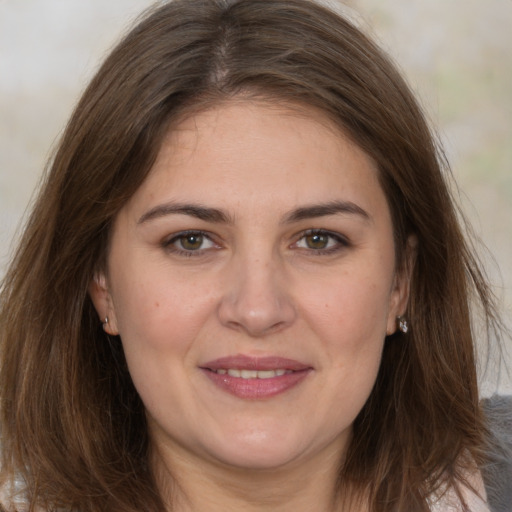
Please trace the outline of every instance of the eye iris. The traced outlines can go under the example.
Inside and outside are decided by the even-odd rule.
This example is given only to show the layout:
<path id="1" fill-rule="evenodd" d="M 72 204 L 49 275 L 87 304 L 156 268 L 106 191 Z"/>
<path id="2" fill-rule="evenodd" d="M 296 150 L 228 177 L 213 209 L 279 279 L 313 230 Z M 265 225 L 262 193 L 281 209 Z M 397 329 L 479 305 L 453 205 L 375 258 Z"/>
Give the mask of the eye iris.
<path id="1" fill-rule="evenodd" d="M 323 249 L 327 247 L 329 239 L 330 238 L 326 235 L 315 233 L 317 234 L 311 234 L 306 237 L 306 243 L 309 248 L 314 249 Z"/>
<path id="2" fill-rule="evenodd" d="M 182 244 L 183 249 L 190 250 L 199 250 L 203 242 L 203 236 L 200 234 L 190 234 L 183 236 L 180 240 L 181 246 Z"/>

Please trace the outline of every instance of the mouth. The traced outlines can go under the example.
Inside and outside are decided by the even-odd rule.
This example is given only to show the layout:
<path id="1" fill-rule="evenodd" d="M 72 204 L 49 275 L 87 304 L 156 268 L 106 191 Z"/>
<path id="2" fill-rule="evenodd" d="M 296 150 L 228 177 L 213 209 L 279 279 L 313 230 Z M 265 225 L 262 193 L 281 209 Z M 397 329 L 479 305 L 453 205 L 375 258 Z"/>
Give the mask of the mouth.
<path id="1" fill-rule="evenodd" d="M 233 368 L 227 369 L 221 368 L 216 370 L 211 370 L 220 375 L 227 375 L 231 377 L 245 379 L 269 379 L 283 376 L 283 375 L 292 373 L 292 370 L 279 369 L 273 370 L 257 370 L 239 369 Z"/>
<path id="2" fill-rule="evenodd" d="M 199 367 L 213 384 L 220 389 L 240 398 L 247 399 L 263 399 L 273 397 L 292 389 L 300 383 L 312 372 L 313 368 L 298 361 L 279 357 L 256 358 L 242 355 L 237 355 L 218 359 L 204 364 Z"/>

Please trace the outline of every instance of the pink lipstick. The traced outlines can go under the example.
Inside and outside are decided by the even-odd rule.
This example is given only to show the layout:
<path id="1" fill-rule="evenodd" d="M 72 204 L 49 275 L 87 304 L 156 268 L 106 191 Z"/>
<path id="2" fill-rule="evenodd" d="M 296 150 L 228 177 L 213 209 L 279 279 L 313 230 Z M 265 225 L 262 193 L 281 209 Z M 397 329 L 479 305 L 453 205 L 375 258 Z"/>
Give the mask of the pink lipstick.
<path id="1" fill-rule="evenodd" d="M 212 382 L 222 389 L 240 398 L 251 399 L 261 399 L 273 397 L 288 390 L 297 385 L 312 371 L 312 367 L 291 359 L 276 357 L 252 357 L 241 355 L 236 355 L 217 359 L 201 365 L 201 369 Z"/>

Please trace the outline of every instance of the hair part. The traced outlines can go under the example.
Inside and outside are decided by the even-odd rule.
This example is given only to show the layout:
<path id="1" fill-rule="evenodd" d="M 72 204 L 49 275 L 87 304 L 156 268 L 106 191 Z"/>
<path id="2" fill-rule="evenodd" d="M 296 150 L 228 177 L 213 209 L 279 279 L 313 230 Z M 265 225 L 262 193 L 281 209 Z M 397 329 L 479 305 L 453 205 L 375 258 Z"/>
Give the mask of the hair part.
<path id="1" fill-rule="evenodd" d="M 445 486 L 463 484 L 464 463 L 481 463 L 484 426 L 479 408 L 470 312 L 471 300 L 479 301 L 490 328 L 497 323 L 492 295 L 462 232 L 446 179 L 447 166 L 412 93 L 390 60 L 352 24 L 321 5 L 305 0 L 175 0 L 149 12 L 111 53 L 82 96 L 66 128 L 2 288 L 0 320 L 1 330 L 2 478 L 22 477 L 30 503 L 90 511 L 164 511 L 148 461 L 148 442 L 144 407 L 131 381 L 118 337 L 105 336 L 87 291 L 95 271 L 105 269 L 110 229 L 116 215 L 149 174 L 166 132 L 181 119 L 222 102 L 239 98 L 313 107 L 331 119 L 376 162 L 393 219 L 398 270 L 407 263 L 407 242 L 413 235 L 417 241 L 408 317 L 412 327 L 406 338 L 400 333 L 387 338 L 380 371 L 370 398 L 356 420 L 345 464 L 340 470 L 340 486 L 367 498 L 371 512 L 428 511 L 428 496 Z"/>

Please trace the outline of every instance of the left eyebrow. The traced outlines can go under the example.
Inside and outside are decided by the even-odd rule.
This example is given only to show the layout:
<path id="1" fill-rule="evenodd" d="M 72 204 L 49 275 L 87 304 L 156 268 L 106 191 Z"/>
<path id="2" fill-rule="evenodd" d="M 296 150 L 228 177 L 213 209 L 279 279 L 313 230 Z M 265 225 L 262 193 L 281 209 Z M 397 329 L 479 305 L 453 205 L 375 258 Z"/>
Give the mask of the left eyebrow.
<path id="1" fill-rule="evenodd" d="M 196 204 L 173 203 L 171 202 L 156 206 L 145 213 L 138 220 L 137 224 L 141 224 L 148 221 L 170 215 L 185 215 L 209 222 L 232 224 L 233 220 L 227 213 L 221 210 Z"/>
<path id="2" fill-rule="evenodd" d="M 287 214 L 284 219 L 283 223 L 291 223 L 303 220 L 339 214 L 347 214 L 359 216 L 366 222 L 371 222 L 372 220 L 371 216 L 363 209 L 355 203 L 348 201 L 333 201 L 323 204 L 317 204 L 301 207 L 294 210 Z"/>

